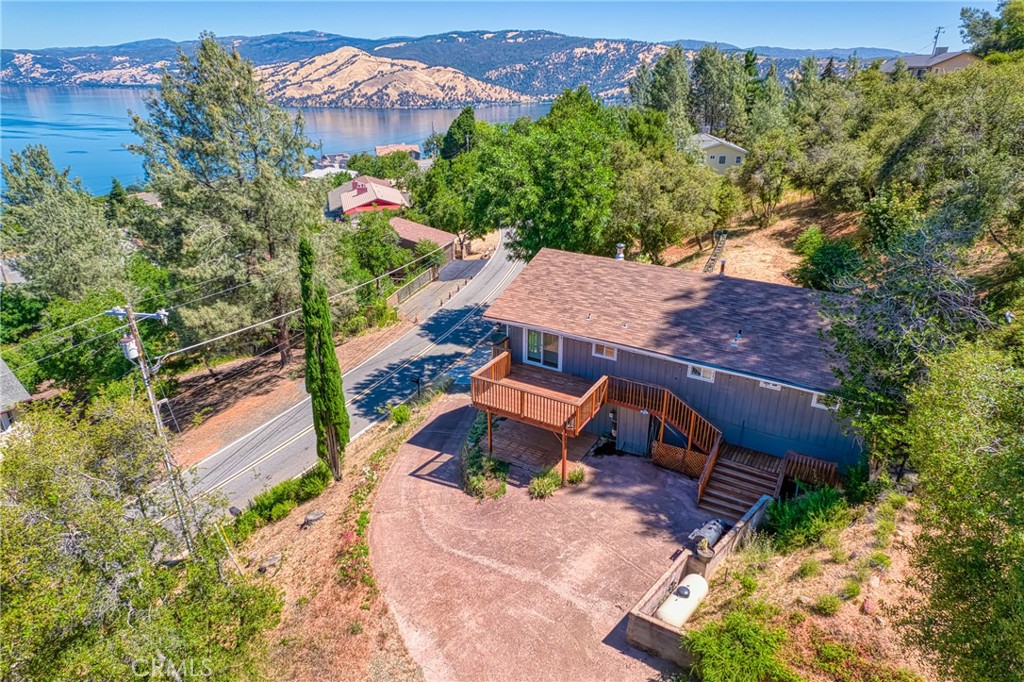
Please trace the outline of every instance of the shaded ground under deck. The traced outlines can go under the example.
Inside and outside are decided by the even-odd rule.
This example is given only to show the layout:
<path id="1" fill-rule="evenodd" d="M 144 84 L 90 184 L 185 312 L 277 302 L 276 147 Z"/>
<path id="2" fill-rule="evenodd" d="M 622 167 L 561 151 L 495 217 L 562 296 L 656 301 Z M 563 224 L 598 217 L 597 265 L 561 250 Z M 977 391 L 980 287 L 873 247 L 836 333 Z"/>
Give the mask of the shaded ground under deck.
<path id="1" fill-rule="evenodd" d="M 561 441 L 560 436 L 550 431 L 510 419 L 500 419 L 493 432 L 493 457 L 533 472 L 558 465 L 561 461 Z M 597 441 L 598 437 L 589 433 L 583 433 L 578 437 L 567 439 L 567 458 L 569 462 L 578 462 L 582 460 Z"/>

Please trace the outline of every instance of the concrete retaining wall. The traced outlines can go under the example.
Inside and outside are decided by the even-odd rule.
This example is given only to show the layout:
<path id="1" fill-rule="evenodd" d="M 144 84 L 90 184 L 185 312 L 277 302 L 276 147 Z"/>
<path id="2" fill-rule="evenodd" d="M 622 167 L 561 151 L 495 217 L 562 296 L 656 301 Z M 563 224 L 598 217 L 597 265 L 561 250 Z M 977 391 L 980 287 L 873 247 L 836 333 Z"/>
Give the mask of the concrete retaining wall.
<path id="1" fill-rule="evenodd" d="M 743 539 L 760 524 L 772 498 L 765 494 L 714 546 L 714 555 L 709 559 L 705 559 L 685 549 L 682 553 L 630 611 L 627 617 L 627 643 L 636 648 L 651 653 L 685 668 L 693 665 L 693 658 L 690 652 L 682 647 L 681 637 L 686 630 L 664 623 L 653 616 L 667 596 L 675 590 L 682 578 L 691 573 L 701 574 L 708 581 L 721 564 L 739 545 Z"/>

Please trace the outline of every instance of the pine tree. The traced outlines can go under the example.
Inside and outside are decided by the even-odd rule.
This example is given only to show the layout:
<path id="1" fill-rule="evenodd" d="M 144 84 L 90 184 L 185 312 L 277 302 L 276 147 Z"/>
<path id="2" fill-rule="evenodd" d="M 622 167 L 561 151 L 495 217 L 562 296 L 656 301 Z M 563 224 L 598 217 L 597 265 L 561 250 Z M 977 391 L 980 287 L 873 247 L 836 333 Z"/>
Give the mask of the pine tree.
<path id="1" fill-rule="evenodd" d="M 341 373 L 335 351 L 330 310 L 325 285 L 314 281 L 315 257 L 313 247 L 307 238 L 302 237 L 299 246 L 299 264 L 301 288 L 303 322 L 305 333 L 305 376 L 306 388 L 311 398 L 318 457 L 326 463 L 337 481 L 342 479 L 345 448 L 348 442 L 350 420 L 346 409 Z"/>
<path id="2" fill-rule="evenodd" d="M 127 198 L 127 193 L 121 182 L 115 176 L 112 180 L 111 187 L 107 197 L 105 213 L 108 221 L 112 222 L 116 220 L 118 208 L 124 205 Z"/>
<path id="3" fill-rule="evenodd" d="M 470 106 L 466 106 L 452 123 L 442 141 L 440 152 L 442 158 L 450 160 L 462 153 L 470 151 L 474 147 L 475 127 L 475 118 L 474 109 Z"/>

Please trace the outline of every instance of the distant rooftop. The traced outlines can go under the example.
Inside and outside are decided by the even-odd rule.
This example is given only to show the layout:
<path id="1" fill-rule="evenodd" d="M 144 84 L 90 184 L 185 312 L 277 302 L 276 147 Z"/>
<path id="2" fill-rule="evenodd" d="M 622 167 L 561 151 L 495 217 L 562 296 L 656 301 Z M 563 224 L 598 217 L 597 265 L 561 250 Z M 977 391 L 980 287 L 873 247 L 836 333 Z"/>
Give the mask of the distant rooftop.
<path id="1" fill-rule="evenodd" d="M 690 137 L 692 142 L 696 143 L 703 151 L 718 145 L 724 145 L 742 153 L 747 153 L 747 150 L 737 145 L 720 138 L 714 136 L 707 133 L 698 133 Z"/>

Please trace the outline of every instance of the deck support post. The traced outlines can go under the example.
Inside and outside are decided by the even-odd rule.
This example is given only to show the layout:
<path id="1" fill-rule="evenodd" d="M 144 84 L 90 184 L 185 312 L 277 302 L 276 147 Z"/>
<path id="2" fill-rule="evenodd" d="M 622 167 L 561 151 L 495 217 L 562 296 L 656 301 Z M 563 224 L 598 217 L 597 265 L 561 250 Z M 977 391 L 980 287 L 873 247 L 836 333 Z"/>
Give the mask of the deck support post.
<path id="1" fill-rule="evenodd" d="M 664 389 L 663 394 L 663 402 L 661 414 L 661 423 L 659 433 L 659 444 L 663 444 L 664 440 L 665 423 L 667 416 L 667 409 L 669 393 L 668 389 Z"/>
<path id="2" fill-rule="evenodd" d="M 562 486 L 565 486 L 567 482 L 567 436 L 565 431 L 563 430 L 561 437 L 561 478 Z"/>
<path id="3" fill-rule="evenodd" d="M 486 411 L 487 421 L 487 430 L 488 452 L 489 454 L 493 454 L 492 426 L 492 416 L 490 410 Z"/>

